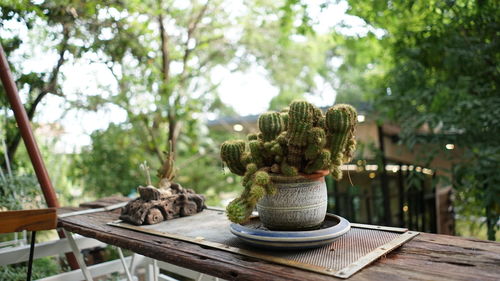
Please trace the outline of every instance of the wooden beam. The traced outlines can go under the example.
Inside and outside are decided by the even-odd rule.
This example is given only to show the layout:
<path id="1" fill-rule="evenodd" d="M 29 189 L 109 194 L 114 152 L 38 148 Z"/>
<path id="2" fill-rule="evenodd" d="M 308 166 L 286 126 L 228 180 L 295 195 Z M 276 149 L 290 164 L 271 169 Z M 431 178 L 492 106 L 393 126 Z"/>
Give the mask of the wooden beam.
<path id="1" fill-rule="evenodd" d="M 25 230 L 31 231 L 48 230 L 55 229 L 57 224 L 57 216 L 55 208 L 50 208 L 48 209 L 25 210 L 17 211 L 10 211 L 0 212 L 0 233 L 4 233 L 19 232 Z"/>

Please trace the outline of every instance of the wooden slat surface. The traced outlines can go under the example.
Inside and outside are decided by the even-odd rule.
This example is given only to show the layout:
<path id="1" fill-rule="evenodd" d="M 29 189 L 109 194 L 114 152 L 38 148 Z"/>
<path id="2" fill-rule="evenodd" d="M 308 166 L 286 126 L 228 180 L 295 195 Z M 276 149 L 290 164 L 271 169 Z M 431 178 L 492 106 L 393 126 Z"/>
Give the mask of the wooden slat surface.
<path id="1" fill-rule="evenodd" d="M 299 269 L 271 263 L 190 243 L 114 227 L 105 224 L 119 218 L 119 209 L 112 212 L 96 213 L 59 219 L 59 225 L 75 233 L 94 238 L 106 243 L 118 246 L 146 256 L 229 280 L 335 280 L 335 278 Z M 381 280 L 385 281 L 394 280 L 500 280 L 500 243 L 480 240 L 433 234 L 422 233 L 411 241 L 356 274 L 347 280 Z M 68 212 L 76 209 L 61 208 L 59 212 Z"/>
<path id="2" fill-rule="evenodd" d="M 6 211 L 0 212 L 0 233 L 4 233 L 19 232 L 24 230 L 33 231 L 46 230 L 55 229 L 57 223 L 56 208 L 49 208 L 47 209 L 24 210 L 16 211 Z"/>

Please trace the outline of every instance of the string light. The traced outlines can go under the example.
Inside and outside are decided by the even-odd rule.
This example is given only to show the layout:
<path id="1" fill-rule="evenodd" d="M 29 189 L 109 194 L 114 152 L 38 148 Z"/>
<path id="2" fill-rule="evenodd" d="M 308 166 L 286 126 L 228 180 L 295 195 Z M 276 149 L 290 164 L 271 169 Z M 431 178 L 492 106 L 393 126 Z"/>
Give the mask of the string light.
<path id="1" fill-rule="evenodd" d="M 341 166 L 341 170 L 354 171 L 356 171 L 357 167 L 356 165 L 352 164 L 345 165 L 345 164 Z"/>
<path id="2" fill-rule="evenodd" d="M 391 171 L 395 173 L 398 171 L 399 171 L 399 165 L 386 165 L 386 169 L 387 171 Z"/>
<path id="3" fill-rule="evenodd" d="M 422 171 L 422 173 L 430 175 L 433 175 L 434 172 L 430 169 L 426 168 L 423 168 Z"/>
<path id="4" fill-rule="evenodd" d="M 424 168 L 420 166 L 408 165 L 403 165 L 389 164 L 385 166 L 385 170 L 393 173 L 397 173 L 399 171 L 412 171 L 414 170 L 419 173 L 423 173 L 429 175 L 433 175 L 434 171 L 428 168 Z M 375 164 L 366 164 L 367 160 L 357 160 L 355 164 L 345 164 L 341 166 L 341 170 L 348 171 L 355 171 L 359 172 L 368 171 L 378 171 L 379 166 Z"/>

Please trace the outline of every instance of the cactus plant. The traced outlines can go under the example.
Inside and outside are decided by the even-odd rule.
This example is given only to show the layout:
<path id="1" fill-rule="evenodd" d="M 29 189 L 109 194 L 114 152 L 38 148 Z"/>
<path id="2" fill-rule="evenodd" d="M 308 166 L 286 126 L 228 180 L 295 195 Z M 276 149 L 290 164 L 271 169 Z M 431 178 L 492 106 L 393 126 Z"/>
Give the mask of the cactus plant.
<path id="1" fill-rule="evenodd" d="M 242 194 L 228 205 L 227 210 L 229 219 L 234 222 L 241 223 L 247 220 L 258 201 L 266 195 L 273 195 L 276 191 L 271 178 L 276 177 L 295 177 L 301 174 L 311 174 L 321 170 L 329 170 L 334 178 L 338 180 L 342 178 L 341 165 L 351 160 L 356 146 L 354 131 L 357 119 L 357 112 L 351 105 L 341 104 L 330 107 L 324 115 L 320 109 L 305 101 L 293 101 L 290 107 L 279 112 L 270 112 L 262 114 L 258 120 L 260 133 L 247 135 L 248 141 L 236 140 L 224 142 L 221 147 L 221 157 L 231 172 L 244 177 L 242 181 L 244 188 Z"/>

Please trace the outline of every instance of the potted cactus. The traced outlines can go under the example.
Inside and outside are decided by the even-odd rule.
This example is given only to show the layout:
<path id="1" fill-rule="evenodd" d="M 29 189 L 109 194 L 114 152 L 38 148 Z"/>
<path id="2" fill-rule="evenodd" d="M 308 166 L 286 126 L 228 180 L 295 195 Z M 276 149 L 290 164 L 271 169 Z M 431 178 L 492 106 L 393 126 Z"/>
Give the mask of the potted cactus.
<path id="1" fill-rule="evenodd" d="M 221 145 L 221 158 L 231 172 L 241 176 L 244 189 L 240 196 L 231 202 L 227 207 L 228 218 L 235 223 L 245 223 L 256 206 L 260 219 L 267 228 L 274 230 L 302 230 L 317 228 L 324 221 L 327 205 L 327 194 L 324 176 L 330 172 L 337 181 L 342 177 L 341 165 L 351 160 L 356 144 L 354 133 L 357 118 L 356 110 L 350 105 L 340 104 L 330 107 L 325 114 L 318 108 L 305 101 L 293 101 L 289 107 L 281 112 L 268 112 L 261 115 L 258 120 L 260 133 L 248 135 L 247 140 L 228 140 Z"/>

